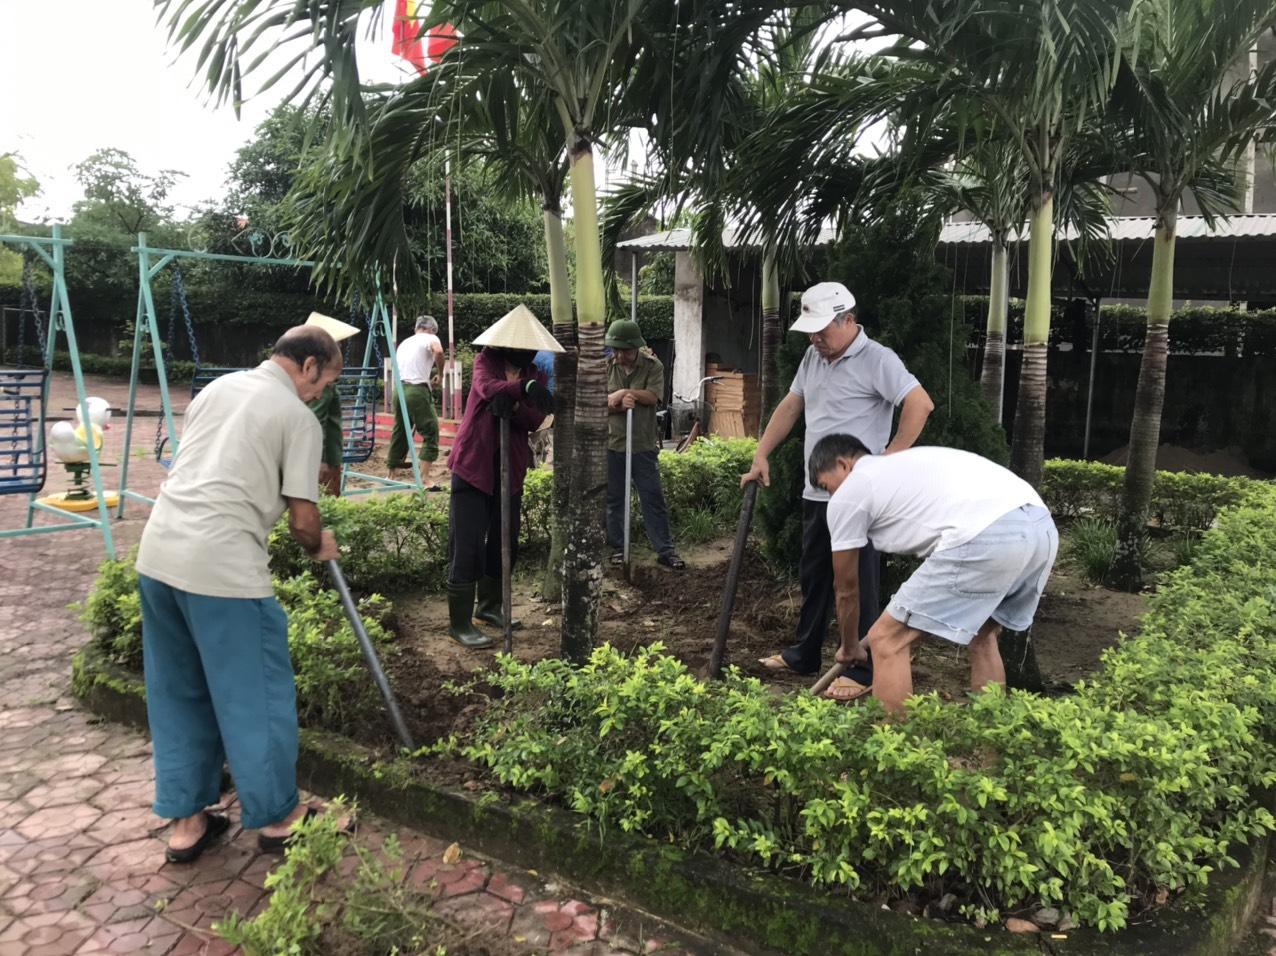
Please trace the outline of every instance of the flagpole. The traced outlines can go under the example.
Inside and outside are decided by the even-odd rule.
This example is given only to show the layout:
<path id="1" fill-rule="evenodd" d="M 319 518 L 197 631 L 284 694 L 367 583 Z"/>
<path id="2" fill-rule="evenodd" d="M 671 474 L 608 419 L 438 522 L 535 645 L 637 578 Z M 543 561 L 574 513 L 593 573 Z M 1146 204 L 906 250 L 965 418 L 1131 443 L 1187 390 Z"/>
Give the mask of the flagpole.
<path id="1" fill-rule="evenodd" d="M 452 234 L 450 158 L 445 158 L 445 229 L 448 337 L 448 364 L 453 373 L 448 388 L 445 392 L 445 418 L 460 419 L 460 376 L 455 373 L 454 309 L 453 254 Z"/>

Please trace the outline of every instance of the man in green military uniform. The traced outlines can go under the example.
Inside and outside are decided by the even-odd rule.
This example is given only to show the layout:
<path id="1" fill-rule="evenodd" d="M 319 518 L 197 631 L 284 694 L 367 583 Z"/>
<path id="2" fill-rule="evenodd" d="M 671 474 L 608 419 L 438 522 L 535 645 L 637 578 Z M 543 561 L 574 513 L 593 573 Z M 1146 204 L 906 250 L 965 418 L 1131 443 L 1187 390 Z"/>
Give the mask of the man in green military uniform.
<path id="1" fill-rule="evenodd" d="M 322 491 L 338 497 L 341 493 L 344 442 L 342 401 L 336 383 L 328 386 L 318 398 L 308 403 L 321 425 L 323 439 L 319 479 Z M 321 328 L 339 343 L 357 334 L 358 328 L 342 321 L 313 311 L 305 324 Z"/>
<path id="2" fill-rule="evenodd" d="M 658 464 L 656 408 L 664 392 L 664 366 L 647 348 L 637 323 L 631 320 L 617 320 L 608 329 L 604 344 L 614 351 L 608 370 L 608 402 L 609 422 L 607 512 L 607 536 L 614 564 L 622 561 L 624 523 L 630 519 L 624 512 L 627 416 L 633 410 L 632 447 L 632 481 L 638 492 L 646 532 L 659 564 L 677 570 L 684 570 L 686 565 L 674 550 Z"/>

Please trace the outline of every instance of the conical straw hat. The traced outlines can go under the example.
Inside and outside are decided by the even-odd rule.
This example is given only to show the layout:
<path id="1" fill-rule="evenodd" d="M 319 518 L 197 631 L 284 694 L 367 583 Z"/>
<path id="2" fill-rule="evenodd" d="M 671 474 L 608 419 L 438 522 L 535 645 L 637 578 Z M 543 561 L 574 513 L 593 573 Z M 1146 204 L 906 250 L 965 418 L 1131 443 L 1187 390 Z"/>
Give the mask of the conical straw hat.
<path id="1" fill-rule="evenodd" d="M 474 345 L 560 353 L 564 352 L 563 348 L 525 305 L 520 304 L 491 326 L 473 341 Z"/>
<path id="2" fill-rule="evenodd" d="M 312 311 L 304 325 L 318 327 L 329 333 L 335 341 L 340 342 L 359 333 L 360 329 L 343 321 Z"/>

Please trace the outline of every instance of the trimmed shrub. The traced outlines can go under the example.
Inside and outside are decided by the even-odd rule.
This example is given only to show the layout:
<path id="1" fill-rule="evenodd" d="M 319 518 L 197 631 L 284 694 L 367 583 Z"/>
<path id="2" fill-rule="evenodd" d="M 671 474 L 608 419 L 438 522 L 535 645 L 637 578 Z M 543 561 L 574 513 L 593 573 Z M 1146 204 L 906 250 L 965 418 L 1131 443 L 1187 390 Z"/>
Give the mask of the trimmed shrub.
<path id="1" fill-rule="evenodd" d="M 350 734 L 376 715 L 381 702 L 367 674 L 358 642 L 335 591 L 321 588 L 310 571 L 275 583 L 276 595 L 289 617 L 288 641 L 296 676 L 298 717 L 302 724 Z M 99 575 L 81 611 L 81 619 L 91 628 L 92 640 L 104 649 L 111 661 L 136 672 L 143 671 L 142 624 L 135 555 L 125 560 L 107 560 L 99 567 Z M 388 626 L 390 604 L 374 593 L 359 601 L 359 610 L 369 635 L 384 656 L 396 653 Z"/>
<path id="2" fill-rule="evenodd" d="M 324 496 L 319 505 L 324 526 L 334 532 L 341 549 L 341 569 L 352 589 L 366 592 L 393 593 L 409 589 L 440 591 L 445 588 L 447 575 L 448 518 L 446 499 L 439 501 L 423 494 L 384 494 L 353 499 Z M 277 578 L 286 579 L 315 569 L 315 564 L 290 535 L 285 516 L 271 533 L 269 543 L 272 571 Z"/>
<path id="3" fill-rule="evenodd" d="M 804 694 L 776 695 L 759 682 L 733 671 L 724 682 L 703 683 L 655 646 L 629 658 L 605 646 L 579 671 L 558 660 L 529 666 L 502 657 L 493 683 L 500 691 L 462 754 L 487 767 L 507 786 L 551 795 L 599 823 L 693 847 L 718 849 L 815 882 L 845 887 L 869 898 L 955 893 L 965 916 L 989 920 L 1041 905 L 1065 906 L 1081 921 L 1107 931 L 1126 925 L 1132 912 L 1172 896 L 1190 902 L 1217 869 L 1234 864 L 1229 848 L 1276 827 L 1261 795 L 1276 779 L 1276 489 L 1255 483 L 1201 540 L 1193 566 L 1172 573 L 1145 617 L 1141 635 L 1106 653 L 1100 672 L 1073 697 L 1047 698 L 993 686 L 966 706 L 944 702 L 934 693 L 912 699 L 907 722 L 885 721 L 877 704 L 849 708 Z"/>
<path id="4" fill-rule="evenodd" d="M 1154 482 L 1150 515 L 1164 529 L 1201 531 L 1209 527 L 1220 510 L 1241 500 L 1253 482 L 1245 478 L 1230 478 L 1206 474 L 1157 471 Z M 1057 518 L 1070 519 L 1091 516 L 1114 522 L 1119 515 L 1124 475 L 1123 467 L 1096 462 L 1055 459 L 1047 461 L 1041 491 L 1043 498 Z"/>

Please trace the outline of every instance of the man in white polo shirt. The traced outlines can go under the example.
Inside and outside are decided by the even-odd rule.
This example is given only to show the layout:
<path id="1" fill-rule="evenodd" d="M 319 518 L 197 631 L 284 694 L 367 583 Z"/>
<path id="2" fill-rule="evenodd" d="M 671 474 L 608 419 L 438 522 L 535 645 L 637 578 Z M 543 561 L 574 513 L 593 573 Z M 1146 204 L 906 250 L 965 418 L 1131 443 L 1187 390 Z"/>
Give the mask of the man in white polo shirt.
<path id="1" fill-rule="evenodd" d="M 828 513 L 841 639 L 836 661 L 851 666 L 865 657 L 858 617 L 858 553 L 871 542 L 880 551 L 924 557 L 925 561 L 900 588 L 866 634 L 874 659 L 873 693 L 889 711 L 899 712 L 912 692 L 910 646 L 923 632 L 969 648 L 972 691 L 1006 680 L 997 640 L 1003 627 L 1025 632 L 1031 625 L 1057 553 L 1058 534 L 1049 512 L 1033 487 L 1008 470 L 973 453 L 942 447 L 919 447 L 888 456 L 876 456 L 854 435 L 834 434 L 823 438 L 811 452 L 808 470 L 811 483 L 831 493 Z"/>
<path id="2" fill-rule="evenodd" d="M 388 453 L 387 467 L 391 470 L 411 467 L 407 457 L 415 431 L 422 435 L 421 472 L 423 481 L 429 478 L 431 467 L 438 457 L 439 425 L 431 387 L 437 365 L 443 354 L 442 346 L 437 334 L 438 327 L 435 319 L 427 314 L 416 319 L 414 333 L 398 345 L 396 359 L 403 385 L 409 419 L 405 424 L 397 395 L 394 402 L 395 421 Z"/>
<path id="3" fill-rule="evenodd" d="M 259 846 L 266 851 L 282 850 L 292 824 L 311 810 L 298 799 L 296 768 L 298 737 L 294 677 L 289 653 L 287 617 L 274 596 L 266 545 L 271 530 L 286 509 L 292 536 L 316 562 L 339 557 L 333 533 L 323 528 L 318 506 L 322 432 L 318 420 L 305 403 L 318 397 L 342 372 L 342 354 L 332 337 L 320 327 L 298 326 L 285 333 L 260 367 L 217 378 L 187 408 L 180 448 L 141 537 L 137 561 L 142 616 L 144 673 L 156 779 L 155 815 L 175 821 L 166 854 L 170 863 L 191 863 L 229 827 L 227 817 L 203 810 L 218 801 L 224 760 L 229 762 L 242 808 L 242 826 L 259 830 Z"/>
<path id="4" fill-rule="evenodd" d="M 742 477 L 742 486 L 753 479 L 769 486 L 768 455 L 786 439 L 799 419 L 805 419 L 804 460 L 808 463 L 815 444 L 828 433 L 847 432 L 861 436 L 872 452 L 889 454 L 909 447 L 917 440 L 934 406 L 925 390 L 892 350 L 872 340 L 854 318 L 855 298 L 840 282 L 823 282 L 809 288 L 802 297 L 801 314 L 790 330 L 808 334 L 811 342 L 785 398 L 776 407 L 758 444 L 751 470 Z M 821 669 L 822 649 L 833 607 L 832 560 L 826 516 L 828 493 L 807 482 L 803 494 L 803 528 L 800 573 L 802 603 L 794 645 L 760 662 L 769 669 L 811 674 Z M 865 629 L 878 614 L 879 557 L 870 545 L 860 550 L 861 614 Z M 865 694 L 872 679 L 871 661 L 856 667 L 830 687 L 826 696 L 843 701 Z M 889 441 L 895 408 L 900 408 L 900 420 L 894 439 Z"/>

